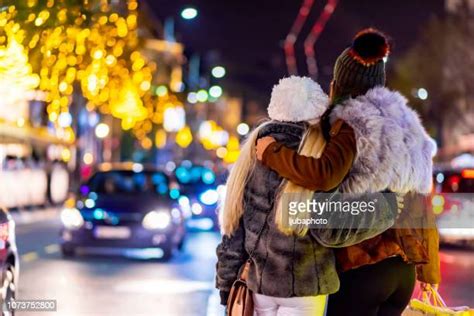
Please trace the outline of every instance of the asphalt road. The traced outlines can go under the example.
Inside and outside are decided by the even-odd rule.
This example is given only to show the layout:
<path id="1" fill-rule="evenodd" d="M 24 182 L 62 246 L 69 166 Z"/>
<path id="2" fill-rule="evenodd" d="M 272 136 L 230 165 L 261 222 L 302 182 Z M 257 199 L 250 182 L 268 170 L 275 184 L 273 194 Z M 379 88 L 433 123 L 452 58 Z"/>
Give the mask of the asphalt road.
<path id="1" fill-rule="evenodd" d="M 103 315 L 190 315 L 223 315 L 223 310 L 219 305 L 218 293 L 214 289 L 215 248 L 219 240 L 219 235 L 212 233 L 195 233 L 189 236 L 183 251 L 178 253 L 170 262 L 148 261 L 115 257 L 89 256 L 80 256 L 70 259 L 63 259 L 58 248 L 58 233 L 60 224 L 57 218 L 23 225 L 17 225 L 17 242 L 21 257 L 21 267 L 18 299 L 57 299 L 57 312 L 47 313 L 21 312 L 19 315 Z"/>
<path id="2" fill-rule="evenodd" d="M 218 233 L 194 233 L 189 235 L 184 250 L 168 262 L 148 261 L 129 259 L 119 257 L 81 256 L 70 259 L 63 259 L 59 251 L 58 242 L 59 221 L 55 215 L 45 220 L 33 220 L 29 223 L 17 224 L 17 242 L 21 257 L 21 267 L 18 299 L 57 299 L 58 311 L 53 313 L 39 313 L 25 312 L 17 314 L 26 316 L 37 315 L 155 315 L 166 316 L 223 315 L 223 309 L 219 307 L 218 294 L 214 289 L 215 248 L 219 240 Z M 443 249 L 441 255 L 443 280 L 440 291 L 449 305 L 467 305 L 474 306 L 474 250 L 450 249 Z"/>

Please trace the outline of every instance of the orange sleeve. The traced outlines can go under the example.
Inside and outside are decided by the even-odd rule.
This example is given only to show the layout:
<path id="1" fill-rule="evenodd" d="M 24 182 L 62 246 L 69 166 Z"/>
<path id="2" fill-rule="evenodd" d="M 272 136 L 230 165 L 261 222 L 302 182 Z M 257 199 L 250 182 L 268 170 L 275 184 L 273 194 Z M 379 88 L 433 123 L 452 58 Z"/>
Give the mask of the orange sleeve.
<path id="1" fill-rule="evenodd" d="M 349 171 L 355 158 L 356 152 L 356 143 L 354 131 L 350 126 L 341 120 L 335 123 L 331 129 L 331 139 L 326 145 L 325 149 L 320 158 L 309 157 L 298 154 L 297 151 L 290 149 L 276 142 L 269 145 L 263 154 L 262 163 L 271 169 L 275 171 L 281 176 L 296 184 L 311 190 L 318 191 L 328 191 L 333 189 L 340 184 Z"/>

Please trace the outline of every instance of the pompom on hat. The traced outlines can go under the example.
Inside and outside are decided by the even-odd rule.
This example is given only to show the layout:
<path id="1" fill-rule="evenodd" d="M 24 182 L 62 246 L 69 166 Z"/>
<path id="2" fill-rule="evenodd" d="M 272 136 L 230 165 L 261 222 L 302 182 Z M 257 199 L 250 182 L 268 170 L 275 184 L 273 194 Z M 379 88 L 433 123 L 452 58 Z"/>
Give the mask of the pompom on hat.
<path id="1" fill-rule="evenodd" d="M 384 34 L 377 30 L 372 28 L 368 28 L 361 31 L 356 35 L 349 51 L 349 53 L 354 59 L 360 63 L 365 66 L 373 65 L 389 55 L 390 51 L 390 46 L 388 42 L 387 38 Z"/>
<path id="2" fill-rule="evenodd" d="M 345 49 L 337 59 L 334 68 L 334 91 L 337 96 L 354 96 L 363 94 L 370 89 L 377 86 L 385 86 L 385 58 L 390 54 L 390 46 L 389 41 L 386 35 L 380 31 L 373 28 L 368 28 L 362 30 L 356 34 L 351 46 Z"/>

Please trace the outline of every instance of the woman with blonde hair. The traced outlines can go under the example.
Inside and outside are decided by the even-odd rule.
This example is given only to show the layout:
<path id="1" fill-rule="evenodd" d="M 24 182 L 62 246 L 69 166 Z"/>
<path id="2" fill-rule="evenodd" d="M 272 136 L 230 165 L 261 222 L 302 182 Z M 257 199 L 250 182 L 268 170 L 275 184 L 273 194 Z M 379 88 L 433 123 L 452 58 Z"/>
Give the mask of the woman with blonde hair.
<path id="1" fill-rule="evenodd" d="M 273 89 L 268 113 L 271 120 L 262 124 L 251 133 L 242 148 L 239 159 L 233 166 L 228 180 L 225 202 L 219 213 L 222 236 L 222 240 L 217 249 L 217 270 L 216 285 L 221 294 L 221 304 L 226 305 L 229 292 L 244 263 L 249 261 L 247 284 L 253 295 L 256 315 L 324 315 L 327 295 L 336 292 L 339 286 L 333 251 L 320 244 L 340 246 L 350 245 L 373 236 L 376 232 L 366 230 L 352 234 L 340 235 L 334 240 L 326 241 L 315 231 L 299 225 L 284 227 L 281 221 L 281 207 L 279 201 L 282 192 L 292 192 L 307 197 L 312 196 L 312 191 L 294 187 L 277 174 L 257 161 L 255 150 L 255 143 L 260 137 L 271 136 L 285 146 L 313 156 L 320 156 L 327 168 L 318 181 L 318 186 L 311 189 L 318 191 L 328 191 L 337 187 L 351 168 L 356 152 L 354 133 L 352 129 L 342 121 L 335 122 L 331 130 L 331 137 L 327 143 L 322 134 L 319 124 L 320 118 L 326 111 L 329 103 L 328 97 L 317 83 L 308 78 L 292 77 L 283 79 Z M 376 220 L 384 223 L 379 226 L 382 231 L 393 225 L 393 210 L 386 206 Z"/>
<path id="2" fill-rule="evenodd" d="M 440 272 L 438 252 L 438 233 L 424 202 L 431 189 L 432 175 L 432 158 L 436 150 L 436 145 L 424 129 L 416 113 L 409 107 L 405 98 L 397 92 L 385 88 L 385 59 L 390 49 L 385 35 L 377 30 L 369 28 L 357 33 L 352 46 L 343 51 L 336 61 L 331 92 L 334 107 L 329 117 L 331 121 L 343 120 L 355 133 L 357 152 L 352 168 L 340 185 L 340 190 L 345 193 L 384 192 L 388 191 L 405 195 L 405 207 L 396 222 L 397 226 L 361 243 L 335 250 L 341 286 L 340 290 L 329 298 L 328 315 L 393 316 L 401 314 L 411 298 L 416 278 L 423 283 L 422 287 L 440 283 Z M 321 162 L 317 159 L 300 155 L 294 150 L 267 137 L 260 139 L 257 146 L 263 164 L 294 183 L 310 189 L 318 189 Z"/>

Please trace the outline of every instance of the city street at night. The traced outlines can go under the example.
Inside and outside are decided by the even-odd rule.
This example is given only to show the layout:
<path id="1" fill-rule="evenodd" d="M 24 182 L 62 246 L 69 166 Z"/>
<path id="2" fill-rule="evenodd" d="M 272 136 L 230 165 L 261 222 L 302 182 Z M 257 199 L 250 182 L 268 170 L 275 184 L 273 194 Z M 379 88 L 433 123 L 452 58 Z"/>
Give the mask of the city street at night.
<path id="1" fill-rule="evenodd" d="M 57 311 L 49 314 L 66 316 L 81 315 L 193 315 L 222 315 L 224 310 L 219 307 L 218 292 L 214 289 L 215 259 L 215 248 L 219 239 L 218 234 L 205 232 L 190 234 L 186 242 L 184 250 L 167 263 L 156 260 L 140 260 L 114 256 L 81 255 L 74 258 L 63 259 L 58 246 L 59 225 L 59 217 L 54 218 L 50 213 L 50 219 L 17 226 L 17 241 L 21 257 L 21 270 L 19 299 L 57 299 Z M 19 315 L 32 315 L 30 311 Z M 49 315 L 45 312 L 40 315 Z"/>
<path id="2" fill-rule="evenodd" d="M 169 262 L 131 259 L 113 256 L 84 255 L 69 259 L 63 259 L 60 253 L 58 243 L 59 220 L 54 216 L 54 212 L 49 212 L 50 219 L 17 226 L 17 240 L 21 255 L 20 299 L 56 299 L 58 311 L 50 315 L 151 315 L 153 310 L 159 310 L 159 316 L 174 315 L 205 316 L 222 315 L 224 310 L 219 306 L 218 293 L 214 290 L 215 256 L 215 248 L 219 239 L 219 234 L 206 232 L 190 234 L 183 251 Z M 474 251 L 465 249 L 442 249 L 441 254 L 443 281 L 440 291 L 445 299 L 455 305 L 474 304 Z"/>
<path id="3" fill-rule="evenodd" d="M 251 0 L 0 0 L 0 316 L 297 316 L 474 316 L 474 0 Z"/>

